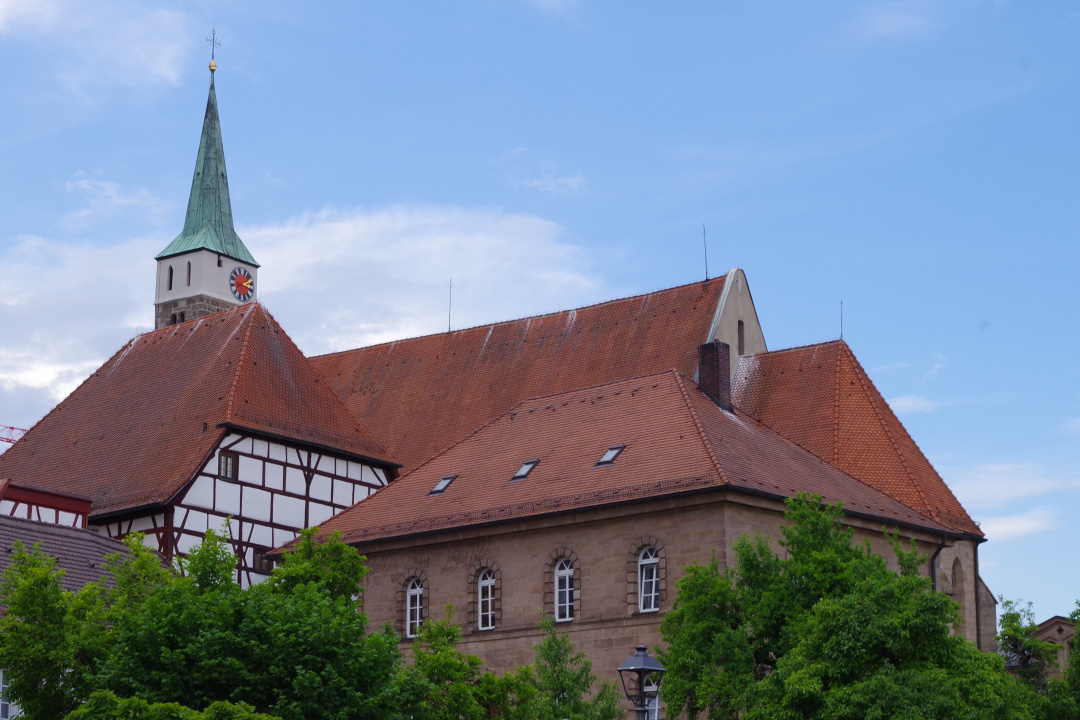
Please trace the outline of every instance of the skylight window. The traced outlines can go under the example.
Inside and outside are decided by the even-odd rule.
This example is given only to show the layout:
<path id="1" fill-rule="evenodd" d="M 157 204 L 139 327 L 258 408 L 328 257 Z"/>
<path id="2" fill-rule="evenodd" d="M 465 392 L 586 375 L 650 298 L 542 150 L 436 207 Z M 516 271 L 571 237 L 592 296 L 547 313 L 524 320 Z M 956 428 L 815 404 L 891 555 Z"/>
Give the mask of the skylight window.
<path id="1" fill-rule="evenodd" d="M 597 466 L 608 465 L 612 464 L 614 461 L 625 448 L 625 445 L 610 446 L 597 463 Z"/>
<path id="2" fill-rule="evenodd" d="M 450 475 L 442 478 L 434 487 L 429 494 L 432 495 L 442 494 L 449 486 L 456 479 L 457 475 Z"/>
<path id="3" fill-rule="evenodd" d="M 538 464 L 540 462 L 537 458 L 536 460 L 531 460 L 524 463 L 512 478 L 513 481 L 524 480 Z"/>

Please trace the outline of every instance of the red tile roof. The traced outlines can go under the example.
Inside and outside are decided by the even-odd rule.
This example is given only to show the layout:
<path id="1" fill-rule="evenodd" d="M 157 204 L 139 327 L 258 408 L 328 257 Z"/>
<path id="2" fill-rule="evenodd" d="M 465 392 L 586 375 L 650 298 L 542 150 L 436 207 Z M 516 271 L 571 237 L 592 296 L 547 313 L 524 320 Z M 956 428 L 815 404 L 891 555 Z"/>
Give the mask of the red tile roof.
<path id="1" fill-rule="evenodd" d="M 732 401 L 738 408 L 851 475 L 921 513 L 953 529 L 982 536 L 979 529 L 904 428 L 843 340 L 743 357 L 739 363 Z"/>
<path id="2" fill-rule="evenodd" d="M 322 530 L 342 530 L 348 541 L 359 542 L 521 518 L 574 509 L 702 490 L 734 488 L 786 498 L 802 491 L 819 493 L 828 501 L 842 500 L 848 510 L 892 522 L 942 531 L 944 527 L 843 472 L 742 413 L 725 413 L 680 372 L 672 371 L 524 401 L 423 465 L 322 525 Z M 595 466 L 605 450 L 614 445 L 627 446 L 610 466 Z M 541 461 L 525 480 L 510 481 L 523 462 L 534 459 Z M 449 475 L 458 476 L 442 494 L 430 495 L 438 480 Z"/>
<path id="3" fill-rule="evenodd" d="M 391 466 L 395 464 L 388 451 L 366 432 L 263 306 L 254 303 L 135 337 L 0 457 L 0 475 L 19 484 L 91 497 L 95 515 L 168 500 L 192 478 L 230 427 L 317 446 Z"/>
<path id="4" fill-rule="evenodd" d="M 706 341 L 726 280 L 720 278 L 566 311 L 399 341 L 318 357 L 310 359 L 363 425 L 390 444 L 407 472 L 527 397 L 558 392 L 674 368 L 690 376 L 695 370 L 698 345 Z"/>

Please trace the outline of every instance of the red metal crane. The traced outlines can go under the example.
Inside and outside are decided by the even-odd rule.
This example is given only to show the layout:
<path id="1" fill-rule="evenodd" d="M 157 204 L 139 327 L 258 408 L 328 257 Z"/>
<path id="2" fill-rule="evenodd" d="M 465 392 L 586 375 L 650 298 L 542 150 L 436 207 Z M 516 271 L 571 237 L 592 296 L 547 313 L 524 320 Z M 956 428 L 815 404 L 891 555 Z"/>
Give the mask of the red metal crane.
<path id="1" fill-rule="evenodd" d="M 0 425 L 0 442 L 4 442 L 13 444 L 19 440 L 28 430 L 9 426 L 4 426 Z"/>

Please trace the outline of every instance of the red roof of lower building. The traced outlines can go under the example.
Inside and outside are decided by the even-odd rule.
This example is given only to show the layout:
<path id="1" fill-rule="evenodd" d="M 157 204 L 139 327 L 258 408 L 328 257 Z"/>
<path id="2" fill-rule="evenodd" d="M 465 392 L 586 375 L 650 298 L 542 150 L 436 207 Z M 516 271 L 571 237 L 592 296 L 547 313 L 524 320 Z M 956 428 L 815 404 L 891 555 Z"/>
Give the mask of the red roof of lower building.
<path id="1" fill-rule="evenodd" d="M 711 280 L 560 312 L 356 349 L 312 358 L 312 362 L 362 423 L 390 444 L 407 472 L 527 397 L 559 392 L 674 368 L 691 376 L 696 365 L 698 344 L 706 342 L 724 288 L 725 276 Z"/>
<path id="2" fill-rule="evenodd" d="M 903 426 L 843 340 L 741 357 L 733 390 L 734 405 L 849 474 L 950 528 L 981 536 L 981 532 Z"/>
<path id="3" fill-rule="evenodd" d="M 840 470 L 739 411 L 726 413 L 680 372 L 672 371 L 524 401 L 441 454 L 321 526 L 324 531 L 341 530 L 349 542 L 362 542 L 508 520 L 690 492 L 730 489 L 789 498 L 801 492 L 818 493 L 828 502 L 842 500 L 847 510 L 893 523 L 944 531 L 945 527 Z M 610 447 L 626 446 L 610 465 L 596 464 Z M 523 480 L 512 479 L 523 463 L 532 460 L 540 461 Z M 443 492 L 432 494 L 437 482 L 455 476 Z"/>
<path id="4" fill-rule="evenodd" d="M 0 457 L 0 475 L 21 485 L 90 497 L 95 515 L 167 501 L 193 477 L 230 427 L 374 461 L 389 468 L 397 465 L 388 451 L 367 433 L 263 306 L 254 303 L 134 337 Z"/>

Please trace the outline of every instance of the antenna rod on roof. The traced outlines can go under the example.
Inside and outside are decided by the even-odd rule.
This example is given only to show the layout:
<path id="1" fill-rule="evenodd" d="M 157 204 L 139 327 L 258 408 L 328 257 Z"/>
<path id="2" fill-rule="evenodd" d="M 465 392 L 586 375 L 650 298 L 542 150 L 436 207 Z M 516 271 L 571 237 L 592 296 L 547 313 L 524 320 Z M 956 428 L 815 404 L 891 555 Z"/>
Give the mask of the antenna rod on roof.
<path id="1" fill-rule="evenodd" d="M 840 304 L 840 338 L 843 339 L 843 302 L 841 299 Z"/>
<path id="2" fill-rule="evenodd" d="M 705 264 L 705 280 L 708 281 L 709 279 L 708 267 L 707 256 L 707 252 L 706 233 L 705 224 L 703 223 L 702 233 L 703 239 L 704 256 Z"/>
<path id="3" fill-rule="evenodd" d="M 450 332 L 451 328 L 452 297 L 452 287 L 453 285 L 451 276 L 449 284 L 449 292 L 448 315 L 448 332 Z"/>

